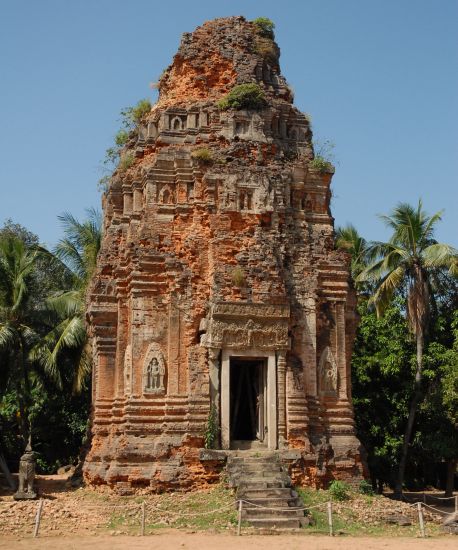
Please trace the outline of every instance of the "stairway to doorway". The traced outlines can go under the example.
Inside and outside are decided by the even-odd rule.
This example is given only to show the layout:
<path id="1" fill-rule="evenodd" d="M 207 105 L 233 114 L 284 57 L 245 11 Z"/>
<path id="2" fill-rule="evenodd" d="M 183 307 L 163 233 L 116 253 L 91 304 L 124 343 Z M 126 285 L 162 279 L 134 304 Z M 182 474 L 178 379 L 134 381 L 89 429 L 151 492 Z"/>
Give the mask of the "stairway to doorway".
<path id="1" fill-rule="evenodd" d="M 292 487 L 290 479 L 280 462 L 278 455 L 272 452 L 260 452 L 250 453 L 246 451 L 230 453 L 227 460 L 227 470 L 230 486 L 236 489 L 236 500 L 243 500 L 242 519 L 254 527 L 273 529 L 298 529 L 309 524 L 309 520 L 299 508 L 303 506 L 296 492 Z"/>

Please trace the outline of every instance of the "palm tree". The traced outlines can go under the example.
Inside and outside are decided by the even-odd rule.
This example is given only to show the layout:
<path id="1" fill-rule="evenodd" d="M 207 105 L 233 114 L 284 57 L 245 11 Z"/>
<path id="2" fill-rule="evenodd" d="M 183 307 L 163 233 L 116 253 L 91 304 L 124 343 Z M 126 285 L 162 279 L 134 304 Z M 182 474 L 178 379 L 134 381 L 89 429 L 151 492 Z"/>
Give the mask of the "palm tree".
<path id="1" fill-rule="evenodd" d="M 367 241 L 359 234 L 357 229 L 351 224 L 348 224 L 344 227 L 338 227 L 335 232 L 335 240 L 337 248 L 344 250 L 351 255 L 351 272 L 354 282 L 357 278 L 367 266 L 369 258 L 369 246 Z"/>
<path id="2" fill-rule="evenodd" d="M 420 199 L 416 208 L 404 202 L 397 205 L 389 216 L 382 216 L 383 221 L 393 232 L 389 242 L 375 242 L 368 249 L 374 260 L 358 277 L 358 282 L 372 281 L 376 286 L 370 301 L 375 304 L 377 314 L 382 315 L 385 309 L 390 303 L 397 292 L 405 290 L 407 299 L 407 318 L 410 329 L 416 339 L 416 369 L 413 398 L 410 404 L 408 418 L 405 430 L 398 473 L 395 488 L 395 494 L 401 497 L 408 451 L 417 408 L 422 396 L 423 364 L 423 351 L 428 324 L 430 307 L 434 296 L 434 285 L 437 274 L 447 269 L 454 276 L 458 275 L 457 264 L 457 250 L 446 244 L 438 243 L 434 238 L 435 225 L 441 218 L 441 211 L 428 217 Z"/>
<path id="3" fill-rule="evenodd" d="M 12 234 L 4 236 L 0 239 L 0 358 L 2 374 L 2 380 L 5 386 L 12 380 L 18 397 L 20 431 L 24 441 L 27 441 L 30 429 L 29 422 L 30 390 L 32 371 L 32 365 L 30 359 L 30 351 L 40 338 L 34 319 L 37 312 L 33 311 L 29 297 L 39 250 L 28 247 L 20 238 Z"/>
<path id="4" fill-rule="evenodd" d="M 61 321 L 50 331 L 46 337 L 45 345 L 36 350 L 37 356 L 49 371 L 57 371 L 58 359 L 65 350 L 73 349 L 77 354 L 74 381 L 74 390 L 79 392 L 83 388 L 91 370 L 91 353 L 85 325 L 85 302 L 87 287 L 96 266 L 97 255 L 101 245 L 102 233 L 102 220 L 100 212 L 94 209 L 87 210 L 88 217 L 86 221 L 80 222 L 69 213 L 65 213 L 58 218 L 63 222 L 65 237 L 59 241 L 55 248 L 54 253 L 71 271 L 73 278 L 72 289 L 58 293 L 48 299 L 48 306 Z"/>

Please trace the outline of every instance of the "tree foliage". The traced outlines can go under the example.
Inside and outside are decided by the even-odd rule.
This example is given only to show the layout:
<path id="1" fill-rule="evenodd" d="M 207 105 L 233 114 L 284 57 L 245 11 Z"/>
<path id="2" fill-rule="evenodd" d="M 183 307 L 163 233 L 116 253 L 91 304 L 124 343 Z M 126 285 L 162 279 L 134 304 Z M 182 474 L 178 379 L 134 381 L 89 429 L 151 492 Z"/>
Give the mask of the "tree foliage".
<path id="1" fill-rule="evenodd" d="M 0 444 L 7 457 L 16 463 L 32 430 L 34 447 L 40 453 L 42 469 L 46 470 L 57 464 L 71 460 L 77 456 L 82 434 L 86 429 L 88 410 L 88 390 L 87 385 L 90 362 L 84 318 L 84 296 L 95 262 L 101 239 L 100 230 L 100 215 L 93 211 L 86 222 L 80 223 L 67 213 L 63 218 L 66 235 L 59 244 L 55 255 L 39 246 L 37 237 L 18 224 L 8 221 L 0 233 Z M 64 433 L 56 446 L 57 433 Z M 73 390 L 78 390 L 81 395 L 76 395 Z M 48 432 L 51 426 L 55 432 Z"/>

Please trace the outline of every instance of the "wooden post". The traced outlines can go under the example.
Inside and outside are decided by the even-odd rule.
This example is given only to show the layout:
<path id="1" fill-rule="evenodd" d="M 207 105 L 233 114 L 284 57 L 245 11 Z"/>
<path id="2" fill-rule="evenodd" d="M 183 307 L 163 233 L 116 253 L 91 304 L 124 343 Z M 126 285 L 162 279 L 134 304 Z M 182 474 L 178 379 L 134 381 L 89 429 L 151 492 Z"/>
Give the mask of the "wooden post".
<path id="1" fill-rule="evenodd" d="M 329 531 L 329 535 L 332 536 L 333 536 L 333 527 L 332 508 L 332 501 L 329 501 L 327 504 L 328 517 Z"/>
<path id="2" fill-rule="evenodd" d="M 237 532 L 237 536 L 240 536 L 241 532 L 242 513 L 242 507 L 243 503 L 242 500 L 239 500 L 238 513 L 238 523 Z"/>
<path id="3" fill-rule="evenodd" d="M 141 511 L 141 535 L 144 536 L 145 534 L 145 501 L 142 502 Z"/>
<path id="4" fill-rule="evenodd" d="M 38 537 L 39 530 L 41 518 L 43 504 L 43 500 L 41 498 L 38 503 L 36 515 L 35 520 L 34 534 L 33 535 L 34 537 Z"/>
<path id="5" fill-rule="evenodd" d="M 425 537 L 424 518 L 423 519 L 422 503 L 418 501 L 417 505 L 419 521 L 421 535 L 424 539 Z"/>
<path id="6" fill-rule="evenodd" d="M 458 513 L 458 495 L 456 495 L 455 498 L 455 513 Z"/>

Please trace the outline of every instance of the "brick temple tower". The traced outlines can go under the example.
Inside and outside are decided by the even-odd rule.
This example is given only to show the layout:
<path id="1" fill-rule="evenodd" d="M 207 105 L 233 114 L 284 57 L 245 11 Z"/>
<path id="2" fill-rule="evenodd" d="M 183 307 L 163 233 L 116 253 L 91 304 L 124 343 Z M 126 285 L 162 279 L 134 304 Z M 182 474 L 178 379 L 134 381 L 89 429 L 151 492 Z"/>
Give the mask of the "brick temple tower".
<path id="1" fill-rule="evenodd" d="M 230 450 L 277 451 L 297 483 L 323 487 L 331 478 L 361 479 L 360 445 L 355 434 L 351 395 L 350 359 L 356 326 L 355 295 L 349 283 L 348 257 L 334 247 L 333 219 L 329 209 L 332 166 L 315 163 L 309 119 L 293 106 L 292 92 L 280 73 L 278 48 L 269 32 L 242 17 L 229 17 L 207 22 L 192 33 L 184 34 L 177 54 L 159 81 L 159 100 L 131 134 L 121 156 L 132 160 L 115 171 L 103 199 L 104 235 L 87 311 L 94 353 L 92 446 L 84 470 L 87 482 L 150 487 L 154 490 L 192 487 L 214 480 Z M 214 416 L 214 451 L 203 450 L 209 416 Z M 239 92 L 238 99 L 227 101 L 229 92 Z"/>

